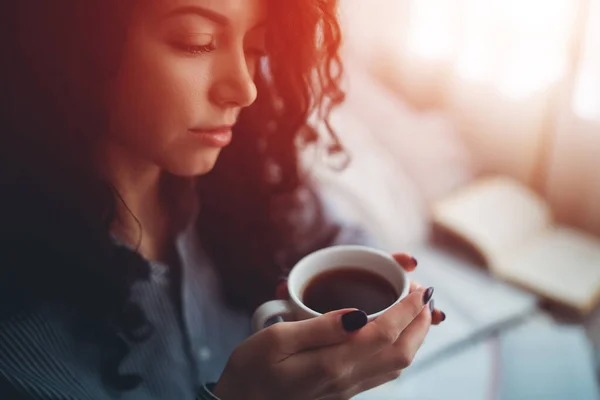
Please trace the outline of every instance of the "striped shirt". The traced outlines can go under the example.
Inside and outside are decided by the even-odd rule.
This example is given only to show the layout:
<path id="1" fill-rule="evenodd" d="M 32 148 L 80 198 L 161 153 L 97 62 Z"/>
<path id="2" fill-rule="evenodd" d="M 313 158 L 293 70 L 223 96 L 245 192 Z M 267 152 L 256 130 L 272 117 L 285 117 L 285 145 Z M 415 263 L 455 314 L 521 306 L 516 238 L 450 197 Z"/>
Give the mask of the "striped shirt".
<path id="1" fill-rule="evenodd" d="M 0 399 L 87 400 L 177 400 L 210 399 L 210 395 L 202 390 L 203 384 L 217 381 L 233 349 L 251 333 L 249 314 L 229 309 L 222 300 L 218 274 L 202 248 L 194 229 L 190 228 L 177 238 L 177 248 L 181 261 L 181 274 L 174 274 L 168 266 L 158 262 L 151 262 L 151 275 L 149 280 L 136 282 L 132 289 L 132 299 L 142 307 L 154 328 L 154 334 L 144 342 L 131 344 L 131 350 L 120 365 L 120 374 L 137 374 L 143 378 L 143 383 L 131 391 L 117 392 L 101 381 L 100 364 L 103 348 L 101 344 L 81 339 L 72 328 L 73 324 L 65 310 L 49 305 L 0 321 Z M 364 238 L 356 235 L 358 231 L 351 229 L 342 229 L 335 243 L 361 243 Z"/>

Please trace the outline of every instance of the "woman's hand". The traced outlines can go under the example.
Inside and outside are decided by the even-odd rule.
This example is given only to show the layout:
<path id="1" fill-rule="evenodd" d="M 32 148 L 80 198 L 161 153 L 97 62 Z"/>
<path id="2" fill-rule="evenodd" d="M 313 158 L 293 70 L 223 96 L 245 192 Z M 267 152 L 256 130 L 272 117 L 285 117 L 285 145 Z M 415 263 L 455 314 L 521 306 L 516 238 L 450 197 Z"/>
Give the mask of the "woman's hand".
<path id="1" fill-rule="evenodd" d="M 431 303 L 432 289 L 423 289 L 415 284 L 407 297 L 368 325 L 365 313 L 354 310 L 340 310 L 311 319 L 297 322 L 282 322 L 260 331 L 245 341 L 234 351 L 215 389 L 215 395 L 224 400 L 245 399 L 269 400 L 273 399 L 306 400 L 325 399 L 329 400 L 346 399 L 398 377 L 401 371 L 410 364 L 428 332 L 432 318 L 439 323 L 444 315 L 438 311 L 432 312 Z M 399 254 L 394 257 L 408 270 L 413 270 L 416 264 L 411 257 Z"/>
<path id="2" fill-rule="evenodd" d="M 411 272 L 415 270 L 418 264 L 417 260 L 413 257 L 407 254 L 403 253 L 397 253 L 392 255 L 397 262 L 401 265 L 406 272 Z M 435 302 L 431 299 L 430 305 L 432 312 L 432 325 L 438 325 L 446 319 L 445 313 L 435 308 Z M 417 290 L 423 289 L 423 286 L 415 282 L 411 282 L 410 293 Z"/>
<path id="3" fill-rule="evenodd" d="M 422 344 L 431 324 L 438 325 L 446 319 L 446 314 L 435 308 L 432 297 L 428 303 L 428 307 L 424 307 L 421 311 L 398 337 L 391 347 L 368 358 L 357 368 L 355 373 L 357 377 L 355 385 L 341 394 L 336 394 L 322 398 L 321 400 L 337 400 L 348 399 L 358 394 L 382 385 L 400 377 L 402 370 L 410 365 L 417 351 Z M 398 253 L 393 255 L 397 262 L 408 272 L 412 272 L 417 266 L 417 261 L 412 257 L 403 253 Z M 411 282 L 410 294 L 419 292 L 424 294 L 428 291 L 416 282 Z"/>

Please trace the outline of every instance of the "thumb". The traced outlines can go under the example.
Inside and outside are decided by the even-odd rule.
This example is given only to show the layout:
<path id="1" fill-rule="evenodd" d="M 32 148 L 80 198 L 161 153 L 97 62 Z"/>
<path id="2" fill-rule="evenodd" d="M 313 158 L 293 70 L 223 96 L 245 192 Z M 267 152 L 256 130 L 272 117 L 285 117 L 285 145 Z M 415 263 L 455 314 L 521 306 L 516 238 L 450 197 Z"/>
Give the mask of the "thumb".
<path id="1" fill-rule="evenodd" d="M 294 322 L 283 322 L 271 327 L 279 329 L 282 336 L 287 338 L 284 351 L 291 354 L 319 347 L 329 346 L 340 343 L 348 339 L 353 332 L 357 331 L 366 325 L 368 321 L 367 315 L 364 311 L 353 309 L 344 309 L 335 311 L 310 319 Z"/>
<path id="2" fill-rule="evenodd" d="M 353 345 L 353 351 L 348 353 L 348 358 L 354 360 L 359 360 L 377 353 L 389 346 L 393 345 L 406 328 L 419 316 L 427 304 L 429 304 L 433 294 L 433 287 L 422 291 L 413 292 L 405 298 L 382 314 L 367 327 L 362 331 Z"/>

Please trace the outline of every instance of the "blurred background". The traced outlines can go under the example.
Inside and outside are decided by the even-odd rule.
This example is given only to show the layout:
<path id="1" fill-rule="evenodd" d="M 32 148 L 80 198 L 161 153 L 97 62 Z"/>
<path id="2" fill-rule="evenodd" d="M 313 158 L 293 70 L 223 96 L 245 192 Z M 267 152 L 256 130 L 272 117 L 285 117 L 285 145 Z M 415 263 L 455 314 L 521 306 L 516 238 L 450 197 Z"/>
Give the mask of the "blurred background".
<path id="1" fill-rule="evenodd" d="M 449 315 L 444 325 L 433 329 L 415 363 L 400 380 L 363 395 L 362 399 L 564 399 L 591 400 L 599 398 L 600 317 L 596 303 L 583 314 L 553 308 L 538 295 L 494 277 L 485 260 L 465 256 L 464 252 L 437 243 L 432 210 L 455 192 L 493 174 L 510 178 L 539 195 L 558 223 L 596 240 L 600 234 L 600 0 L 341 0 L 345 40 L 343 54 L 346 70 L 347 102 L 333 114 L 334 127 L 342 137 L 353 163 L 341 173 L 319 167 L 310 156 L 306 159 L 337 211 L 369 228 L 382 248 L 416 253 L 420 267 L 413 278 L 436 287 L 436 304 Z M 600 269 L 600 246 L 597 253 L 585 253 L 591 268 Z"/>

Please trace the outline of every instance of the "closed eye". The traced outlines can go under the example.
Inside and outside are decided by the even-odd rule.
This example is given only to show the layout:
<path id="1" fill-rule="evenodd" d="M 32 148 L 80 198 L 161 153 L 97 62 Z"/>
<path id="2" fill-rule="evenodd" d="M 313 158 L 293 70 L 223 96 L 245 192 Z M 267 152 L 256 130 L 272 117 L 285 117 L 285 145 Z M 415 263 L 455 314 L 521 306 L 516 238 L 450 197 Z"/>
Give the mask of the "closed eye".
<path id="1" fill-rule="evenodd" d="M 215 50 L 216 46 L 214 42 L 210 42 L 212 43 L 201 45 L 192 45 L 184 43 L 173 43 L 174 47 L 179 50 L 192 55 L 198 55 L 211 52 Z"/>

